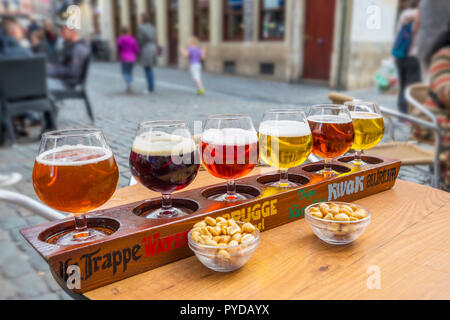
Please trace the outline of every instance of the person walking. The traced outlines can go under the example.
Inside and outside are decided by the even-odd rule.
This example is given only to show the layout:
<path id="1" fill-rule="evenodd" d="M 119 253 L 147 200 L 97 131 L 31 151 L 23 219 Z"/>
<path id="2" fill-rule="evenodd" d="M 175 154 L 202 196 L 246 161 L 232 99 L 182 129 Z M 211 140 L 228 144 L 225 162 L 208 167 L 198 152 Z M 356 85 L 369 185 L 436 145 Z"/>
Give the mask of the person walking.
<path id="1" fill-rule="evenodd" d="M 137 59 L 137 56 L 139 52 L 139 46 L 136 39 L 131 35 L 127 27 L 123 27 L 121 31 L 122 31 L 122 35 L 118 38 L 117 43 L 118 50 L 121 62 L 122 72 L 124 79 L 126 83 L 126 93 L 132 93 L 133 71 L 134 65 Z"/>
<path id="2" fill-rule="evenodd" d="M 199 49 L 198 40 L 196 37 L 192 37 L 189 42 L 187 48 L 181 48 L 182 55 L 189 58 L 189 62 L 190 72 L 192 77 L 196 84 L 197 88 L 197 94 L 202 95 L 205 91 L 202 81 L 201 77 L 202 69 L 202 62 L 206 57 L 205 50 Z"/>
<path id="3" fill-rule="evenodd" d="M 140 58 L 140 62 L 144 69 L 147 81 L 148 86 L 145 92 L 150 93 L 154 91 L 154 79 L 153 68 L 157 63 L 158 50 L 157 41 L 157 35 L 155 27 L 151 24 L 149 15 L 145 13 L 141 15 L 141 23 L 138 28 L 138 39 L 139 45 L 141 49 Z"/>
<path id="4" fill-rule="evenodd" d="M 417 57 L 416 36 L 419 24 L 419 18 L 418 1 L 411 1 L 409 8 L 403 10 L 400 15 L 397 30 L 397 37 L 392 52 L 395 58 L 395 61 L 399 77 L 399 83 L 398 106 L 399 110 L 404 113 L 408 113 L 408 104 L 405 97 L 405 90 L 408 85 L 418 82 L 421 82 L 421 71 L 419 59 Z"/>

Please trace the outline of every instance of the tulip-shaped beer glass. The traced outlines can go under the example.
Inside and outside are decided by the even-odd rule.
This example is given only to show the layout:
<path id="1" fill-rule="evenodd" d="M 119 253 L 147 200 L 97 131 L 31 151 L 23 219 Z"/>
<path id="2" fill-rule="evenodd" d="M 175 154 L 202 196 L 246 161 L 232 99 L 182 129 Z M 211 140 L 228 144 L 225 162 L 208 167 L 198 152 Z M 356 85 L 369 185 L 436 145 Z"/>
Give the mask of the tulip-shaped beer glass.
<path id="1" fill-rule="evenodd" d="M 342 105 L 325 104 L 312 106 L 308 117 L 308 121 L 310 126 L 313 138 L 313 148 L 312 153 L 324 159 L 325 164 L 323 170 L 319 171 L 326 179 L 337 175 L 338 173 L 332 169 L 331 160 L 344 154 L 349 150 L 354 140 L 354 130 L 351 116 L 346 106 Z"/>
<path id="2" fill-rule="evenodd" d="M 199 168 L 198 150 L 185 121 L 167 121 L 163 120 L 161 121 L 150 121 L 141 123 L 138 128 L 136 137 L 133 144 L 129 159 L 130 167 L 133 177 L 140 183 L 150 190 L 158 192 L 162 194 L 162 207 L 149 213 L 145 217 L 151 219 L 172 218 L 189 214 L 179 208 L 173 207 L 171 195 L 174 191 L 181 190 L 193 182 L 198 172 Z"/>
<path id="3" fill-rule="evenodd" d="M 56 244 L 63 245 L 71 245 L 99 239 L 106 236 L 100 229 L 88 228 L 85 213 L 98 208 L 111 198 L 116 188 L 118 181 L 118 169 L 113 154 L 100 130 L 94 129 L 81 129 L 77 130 L 63 130 L 44 133 L 42 137 L 39 152 L 34 165 L 33 174 L 33 185 L 36 193 L 41 200 L 51 208 L 75 215 L 75 229 L 59 237 Z"/>
<path id="4" fill-rule="evenodd" d="M 379 143 L 383 137 L 384 133 L 384 121 L 379 107 L 376 103 L 359 101 L 360 100 L 353 100 L 345 103 L 351 115 L 355 132 L 355 138 L 351 148 L 355 150 L 355 158 L 351 163 L 358 165 L 364 165 L 366 164 L 361 157 L 362 152 L 373 147 Z"/>
<path id="5" fill-rule="evenodd" d="M 258 138 L 251 119 L 248 115 L 215 115 L 208 117 L 205 125 L 201 143 L 202 149 L 202 158 L 203 164 L 209 173 L 219 178 L 227 179 L 227 193 L 215 196 L 212 200 L 221 201 L 232 201 L 247 200 L 246 196 L 237 192 L 236 189 L 235 179 L 245 176 L 256 166 L 258 159 Z"/>
<path id="6" fill-rule="evenodd" d="M 308 159 L 312 149 L 312 138 L 311 131 L 304 112 L 300 110 L 292 109 L 286 109 L 282 110 L 272 110 L 265 112 L 264 116 L 259 128 L 259 152 L 260 158 L 270 166 L 278 169 L 280 174 L 280 180 L 270 185 L 274 187 L 288 188 L 297 186 L 298 185 L 288 180 L 288 169 L 299 166 Z"/>

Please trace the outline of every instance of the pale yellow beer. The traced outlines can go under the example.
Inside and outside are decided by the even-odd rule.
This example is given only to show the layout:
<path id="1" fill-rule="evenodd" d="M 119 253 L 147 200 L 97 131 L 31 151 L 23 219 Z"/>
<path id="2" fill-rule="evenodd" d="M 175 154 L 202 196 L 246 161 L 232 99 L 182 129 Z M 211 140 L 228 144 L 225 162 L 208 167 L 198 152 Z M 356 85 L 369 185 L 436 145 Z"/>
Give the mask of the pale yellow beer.
<path id="1" fill-rule="evenodd" d="M 379 114 L 368 112 L 351 112 L 355 134 L 355 138 L 351 149 L 360 150 L 366 150 L 372 148 L 380 142 L 384 135 L 384 124 L 383 117 Z"/>
<path id="2" fill-rule="evenodd" d="M 308 124 L 303 122 L 286 120 L 268 120 L 261 123 L 259 131 L 259 144 L 260 158 L 270 166 L 282 170 L 286 170 L 300 165 L 307 160 L 312 150 L 312 135 Z"/>

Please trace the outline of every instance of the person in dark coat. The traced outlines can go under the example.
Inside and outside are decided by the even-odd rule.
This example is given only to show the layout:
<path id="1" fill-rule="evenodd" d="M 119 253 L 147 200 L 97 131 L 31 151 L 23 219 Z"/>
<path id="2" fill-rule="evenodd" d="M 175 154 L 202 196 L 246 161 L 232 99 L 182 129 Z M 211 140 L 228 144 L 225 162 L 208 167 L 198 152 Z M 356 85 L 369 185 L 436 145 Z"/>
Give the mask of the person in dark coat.
<path id="1" fill-rule="evenodd" d="M 144 68 L 147 80 L 148 86 L 147 92 L 154 92 L 154 81 L 153 68 L 157 63 L 158 52 L 157 39 L 157 35 L 155 27 L 151 24 L 150 19 L 148 14 L 141 14 L 141 23 L 138 28 L 138 38 L 140 49 L 141 47 L 140 62 Z"/>

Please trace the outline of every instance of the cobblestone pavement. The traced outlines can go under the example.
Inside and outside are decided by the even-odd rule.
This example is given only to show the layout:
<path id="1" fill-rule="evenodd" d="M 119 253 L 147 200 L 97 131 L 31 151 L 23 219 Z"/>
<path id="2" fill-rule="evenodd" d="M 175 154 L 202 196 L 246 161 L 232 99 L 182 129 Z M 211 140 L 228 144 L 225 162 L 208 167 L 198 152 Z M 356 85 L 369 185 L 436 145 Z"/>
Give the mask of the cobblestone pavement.
<path id="1" fill-rule="evenodd" d="M 120 174 L 119 187 L 125 187 L 131 178 L 128 166 L 128 156 L 137 125 L 140 121 L 154 119 L 184 119 L 189 121 L 193 130 L 193 120 L 203 120 L 210 113 L 246 113 L 252 116 L 256 126 L 264 110 L 295 105 L 306 106 L 327 101 L 328 88 L 306 84 L 290 84 L 230 76 L 207 74 L 203 78 L 208 92 L 203 96 L 197 97 L 192 82 L 187 72 L 174 69 L 155 69 L 157 91 L 151 95 L 144 94 L 145 82 L 141 68 L 135 68 L 135 94 L 127 95 L 119 71 L 119 65 L 111 63 L 94 63 L 89 80 L 89 94 L 91 98 L 96 118 L 95 126 L 103 130 L 114 153 L 119 166 Z M 53 279 L 45 262 L 20 235 L 19 231 L 22 227 L 44 223 L 44 219 L 28 211 L 10 204 L 0 203 L 0 299 L 71 299 L 60 288 Z M 11 172 L 20 172 L 24 179 L 19 183 L 6 189 L 17 191 L 36 199 L 31 180 L 33 162 L 38 150 L 38 138 L 32 139 L 20 139 L 16 145 L 0 147 L 0 173 Z M 58 128 L 88 127 L 93 125 L 88 119 L 84 106 L 80 101 L 69 101 L 64 103 L 58 116 Z M 396 97 L 391 95 L 380 95 L 374 90 L 348 92 L 361 99 L 374 100 L 389 108 L 395 108 Z M 428 182 L 418 180 L 416 171 L 401 171 L 401 178 L 418 182 L 423 184 Z M 399 129 L 399 137 L 407 137 L 409 128 L 395 125 Z"/>

